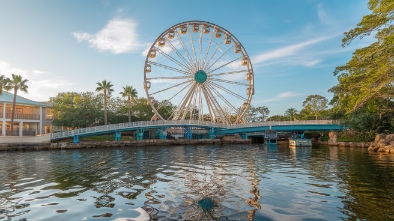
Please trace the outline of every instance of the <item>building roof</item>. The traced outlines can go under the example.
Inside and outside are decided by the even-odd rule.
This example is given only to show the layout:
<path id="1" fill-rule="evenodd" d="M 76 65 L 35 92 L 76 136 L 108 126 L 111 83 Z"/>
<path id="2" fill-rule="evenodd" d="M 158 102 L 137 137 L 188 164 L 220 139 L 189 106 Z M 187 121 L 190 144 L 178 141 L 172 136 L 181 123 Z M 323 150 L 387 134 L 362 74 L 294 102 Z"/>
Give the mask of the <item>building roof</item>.
<path id="1" fill-rule="evenodd" d="M 28 99 L 17 95 L 16 99 L 16 103 L 19 104 L 27 105 L 38 106 L 46 107 L 49 105 L 42 103 L 41 103 L 34 101 Z M 9 103 L 13 103 L 13 100 L 14 94 L 11 93 L 3 90 L 1 94 L 0 95 L 0 102 L 2 103 L 4 102 Z"/>

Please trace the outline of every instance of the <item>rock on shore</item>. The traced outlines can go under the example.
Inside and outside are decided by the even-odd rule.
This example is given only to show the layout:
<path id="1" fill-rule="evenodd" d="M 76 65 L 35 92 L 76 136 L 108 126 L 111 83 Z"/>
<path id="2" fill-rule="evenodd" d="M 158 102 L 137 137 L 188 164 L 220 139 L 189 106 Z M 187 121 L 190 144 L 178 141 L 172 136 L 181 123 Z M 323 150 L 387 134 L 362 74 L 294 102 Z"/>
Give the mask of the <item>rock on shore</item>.
<path id="1" fill-rule="evenodd" d="M 370 144 L 369 148 L 368 149 L 369 151 L 382 152 L 390 153 L 394 153 L 394 134 L 390 134 L 386 135 L 382 134 L 377 134 L 379 135 L 376 135 L 374 142 Z"/>

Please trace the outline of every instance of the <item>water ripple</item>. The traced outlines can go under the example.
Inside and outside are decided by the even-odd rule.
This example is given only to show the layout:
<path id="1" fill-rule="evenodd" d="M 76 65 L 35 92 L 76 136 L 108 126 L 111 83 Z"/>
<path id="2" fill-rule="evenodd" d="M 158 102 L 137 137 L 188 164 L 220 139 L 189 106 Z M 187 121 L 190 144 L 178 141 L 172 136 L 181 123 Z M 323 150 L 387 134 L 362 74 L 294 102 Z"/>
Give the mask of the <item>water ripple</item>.
<path id="1" fill-rule="evenodd" d="M 304 148 L 289 148 L 285 146 L 241 145 L 230 145 L 226 146 L 191 146 L 132 148 L 105 148 L 78 150 L 46 151 L 36 152 L 0 152 L 0 220 L 113 220 L 117 221 L 144 220 L 341 220 L 346 219 L 373 220 L 377 217 L 388 220 L 394 217 L 392 210 L 394 203 L 394 156 L 366 152 L 361 149 L 332 147 Z"/>

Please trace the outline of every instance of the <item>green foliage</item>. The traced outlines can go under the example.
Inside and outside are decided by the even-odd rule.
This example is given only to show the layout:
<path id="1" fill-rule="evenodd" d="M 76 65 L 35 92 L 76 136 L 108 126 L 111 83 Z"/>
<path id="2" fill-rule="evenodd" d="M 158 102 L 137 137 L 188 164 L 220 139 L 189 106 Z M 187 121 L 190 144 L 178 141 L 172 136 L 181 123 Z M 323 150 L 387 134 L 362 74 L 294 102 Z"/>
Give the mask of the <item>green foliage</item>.
<path id="1" fill-rule="evenodd" d="M 10 128 L 12 133 L 13 133 L 14 119 L 15 115 L 16 103 L 17 92 L 20 91 L 27 93 L 28 92 L 28 88 L 27 84 L 28 80 L 27 79 L 23 79 L 21 75 L 12 74 L 12 78 L 4 78 L 3 76 L 2 82 L 4 89 L 8 91 L 9 90 L 13 90 L 14 94 L 13 100 L 13 104 L 11 116 L 11 124 Z"/>
<path id="2" fill-rule="evenodd" d="M 292 121 L 296 120 L 296 116 L 298 112 L 295 108 L 290 108 L 286 110 L 284 115 L 290 118 L 288 119 L 291 121 Z"/>
<path id="3" fill-rule="evenodd" d="M 108 122 L 107 119 L 107 96 L 110 96 L 111 94 L 114 90 L 112 88 L 113 86 L 110 81 L 103 80 L 102 82 L 97 82 L 97 85 L 96 92 L 103 92 L 104 97 L 104 123 L 106 126 Z"/>
<path id="4" fill-rule="evenodd" d="M 355 51 L 350 61 L 345 65 L 337 67 L 334 73 L 338 78 L 338 85 L 332 87 L 329 91 L 335 94 L 331 103 L 339 106 L 348 113 L 353 112 L 367 104 L 370 101 L 376 99 L 389 99 L 393 98 L 394 92 L 394 87 L 393 83 L 394 79 L 394 25 L 392 24 L 394 20 L 394 1 L 390 0 L 370 0 L 368 4 L 372 14 L 364 16 L 361 22 L 353 29 L 345 33 L 345 36 L 342 41 L 344 46 L 350 44 L 354 39 L 358 37 L 362 38 L 376 32 L 374 37 L 377 41 L 368 46 Z"/>
<path id="5" fill-rule="evenodd" d="M 309 95 L 303 103 L 304 110 L 305 109 L 306 109 L 308 114 L 312 114 L 314 115 L 316 120 L 318 120 L 318 116 L 322 114 L 320 113 L 327 109 L 327 105 L 328 101 L 325 97 L 315 94 L 317 95 Z"/>
<path id="6" fill-rule="evenodd" d="M 260 107 L 255 107 L 251 105 L 245 115 L 245 118 L 247 122 L 260 122 L 265 121 L 265 119 L 270 112 L 268 108 L 269 107 L 264 106 Z"/>
<path id="7" fill-rule="evenodd" d="M 119 93 L 123 96 L 121 97 L 127 97 L 128 115 L 128 122 L 131 122 L 131 102 L 132 98 L 134 100 L 137 96 L 138 98 L 138 94 L 136 90 L 136 89 L 131 86 L 127 86 L 123 87 L 123 92 Z"/>
<path id="8" fill-rule="evenodd" d="M 359 132 L 351 130 L 346 130 L 348 131 L 343 131 L 338 133 L 337 141 L 340 142 L 368 142 L 373 141 L 375 137 L 375 133 L 373 132 Z"/>
<path id="9" fill-rule="evenodd" d="M 50 102 L 52 103 L 52 110 L 54 117 L 53 124 L 57 126 L 76 127 L 81 128 L 94 126 L 102 124 L 101 118 L 102 110 L 102 97 L 95 95 L 91 92 L 78 93 L 74 92 L 66 92 L 64 93 L 60 93 L 55 97 L 50 98 Z"/>
<path id="10" fill-rule="evenodd" d="M 341 119 L 341 123 L 348 126 L 353 130 L 358 133 L 365 133 L 362 135 L 369 139 L 373 137 L 378 133 L 383 133 L 387 131 L 394 131 L 394 114 L 390 110 L 394 107 L 394 103 L 390 101 L 386 100 L 386 102 L 368 102 L 369 105 L 365 105 Z M 384 110 L 389 110 L 386 112 L 381 112 Z M 386 109 L 382 108 L 383 105 Z"/>
<path id="11" fill-rule="evenodd" d="M 274 115 L 270 117 L 266 120 L 269 121 L 289 121 L 289 117 L 281 115 Z"/>

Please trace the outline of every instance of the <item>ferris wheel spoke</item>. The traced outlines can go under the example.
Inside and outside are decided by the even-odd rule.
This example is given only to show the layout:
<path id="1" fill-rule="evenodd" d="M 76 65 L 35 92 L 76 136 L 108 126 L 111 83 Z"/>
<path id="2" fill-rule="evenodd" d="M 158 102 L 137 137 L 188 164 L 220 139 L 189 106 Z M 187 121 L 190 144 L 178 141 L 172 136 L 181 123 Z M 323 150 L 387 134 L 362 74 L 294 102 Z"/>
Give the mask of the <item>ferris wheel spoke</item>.
<path id="1" fill-rule="evenodd" d="M 192 80 L 188 80 L 188 81 L 183 82 L 172 86 L 161 90 L 155 92 L 150 94 L 151 95 L 157 94 L 170 89 L 174 88 L 189 82 L 192 82 Z"/>
<path id="2" fill-rule="evenodd" d="M 204 69 L 206 70 L 208 65 L 209 65 L 211 61 L 215 55 L 222 43 L 222 41 L 220 41 L 217 45 L 217 46 L 214 51 L 207 63 L 204 65 Z"/>
<path id="3" fill-rule="evenodd" d="M 175 32 L 183 48 L 186 53 L 187 57 L 188 57 L 190 66 L 194 68 L 195 71 L 197 71 L 197 67 L 193 64 L 193 60 L 190 55 L 189 51 L 186 47 L 185 44 L 180 36 L 178 32 Z"/>
<path id="4" fill-rule="evenodd" d="M 225 117 L 221 120 L 227 120 L 227 122 L 230 122 L 227 118 L 226 114 L 221 107 L 219 103 L 215 97 L 212 93 L 210 89 L 204 86 L 205 87 L 208 94 L 218 113 L 218 115 L 220 111 L 221 112 L 221 116 Z"/>
<path id="5" fill-rule="evenodd" d="M 213 87 L 209 85 L 208 87 L 217 95 L 217 97 L 221 98 L 227 105 L 228 106 L 234 110 L 236 114 L 238 114 L 238 110 L 225 98 Z"/>
<path id="6" fill-rule="evenodd" d="M 188 33 L 189 38 L 191 47 L 192 49 L 193 54 L 192 54 L 194 57 L 194 63 L 196 66 L 197 71 L 199 69 L 198 64 L 197 58 L 195 50 L 194 43 L 192 36 L 192 31 L 190 27 L 190 25 L 187 26 L 189 30 Z"/>
<path id="7" fill-rule="evenodd" d="M 199 120 L 203 120 L 204 113 L 203 108 L 203 101 L 202 97 L 203 99 L 202 94 L 202 87 L 199 87 Z"/>
<path id="8" fill-rule="evenodd" d="M 247 99 L 238 94 L 237 94 L 226 88 L 213 82 L 209 82 L 208 84 L 213 85 L 213 86 L 218 88 L 237 98 L 243 101 L 247 100 Z"/>
<path id="9" fill-rule="evenodd" d="M 248 84 L 240 82 L 226 80 L 213 78 L 209 78 L 210 81 L 214 81 L 219 82 L 231 84 L 235 85 L 248 86 Z"/>
<path id="10" fill-rule="evenodd" d="M 221 69 L 221 68 L 230 64 L 236 61 L 241 59 L 242 57 L 243 59 L 243 56 L 239 56 L 241 57 L 235 58 L 235 59 L 224 64 L 220 66 L 213 70 L 209 71 L 210 72 L 212 73 L 216 71 L 217 70 Z"/>
<path id="11" fill-rule="evenodd" d="M 210 116 L 213 118 L 210 120 L 214 121 L 216 120 L 218 116 L 217 115 L 218 111 L 215 110 L 217 109 L 213 101 L 210 96 L 210 95 L 207 91 L 207 90 L 204 85 L 203 88 L 203 93 L 208 105 L 208 109 L 210 113 Z"/>
<path id="12" fill-rule="evenodd" d="M 228 51 L 234 47 L 233 45 L 232 47 L 230 47 L 224 52 L 223 52 L 221 56 L 218 56 L 220 57 L 216 59 L 206 70 L 209 72 L 210 68 L 218 62 Z"/>
<path id="13" fill-rule="evenodd" d="M 174 71 L 178 72 L 183 74 L 190 75 L 190 72 L 187 72 L 173 67 L 159 63 L 150 61 L 147 63 L 149 64 L 160 67 Z"/>
<path id="14" fill-rule="evenodd" d="M 207 93 L 203 85 L 201 88 L 201 89 L 205 99 L 207 103 L 208 109 L 209 112 L 212 119 L 211 120 L 211 121 L 215 121 L 216 117 L 216 116 L 213 109 L 213 104 L 212 104 L 208 94 Z"/>
<path id="15" fill-rule="evenodd" d="M 201 58 L 202 50 L 202 40 L 203 32 L 203 28 L 200 28 L 200 32 L 199 43 L 199 50 L 198 65 L 198 69 L 201 70 L 202 68 Z"/>
<path id="16" fill-rule="evenodd" d="M 179 58 L 181 58 L 184 63 L 188 66 L 188 69 L 192 69 L 193 68 L 192 66 L 187 60 L 179 51 L 167 38 L 166 41 L 173 51 L 177 54 Z"/>
<path id="17" fill-rule="evenodd" d="M 192 86 L 189 89 L 186 94 L 181 101 L 178 106 L 174 114 L 174 118 L 177 119 L 180 117 L 178 116 L 182 113 L 182 109 L 183 111 L 185 106 L 189 98 L 191 93 L 194 89 L 197 83 L 195 81 Z"/>
<path id="18" fill-rule="evenodd" d="M 185 110 L 188 110 L 189 114 L 189 120 L 192 120 L 195 109 L 196 105 L 195 107 L 196 97 L 196 89 L 194 89 L 192 94 L 187 105 L 187 109 Z M 184 112 L 184 117 L 181 119 L 185 119 L 187 114 L 187 111 Z M 198 90 L 198 87 L 197 88 Z"/>
<path id="19" fill-rule="evenodd" d="M 213 35 L 213 31 L 211 31 L 210 40 L 209 40 L 207 48 L 205 52 L 204 58 L 202 64 L 202 68 L 205 68 L 205 64 L 207 56 L 209 52 L 211 46 Z"/>
<path id="20" fill-rule="evenodd" d="M 173 80 L 178 79 L 190 79 L 194 78 L 191 76 L 175 76 L 173 77 L 156 77 L 146 78 L 146 80 L 153 80 L 164 79 L 162 80 L 169 79 Z"/>
<path id="21" fill-rule="evenodd" d="M 172 97 L 167 100 L 166 99 L 166 103 L 170 102 L 172 99 L 178 95 L 183 91 L 189 86 L 194 82 L 191 82 L 190 80 L 189 84 L 188 84 L 179 91 L 172 96 Z M 157 109 L 158 111 L 164 104 L 162 105 L 161 106 L 159 105 Z"/>
<path id="22" fill-rule="evenodd" d="M 184 69 L 186 71 L 190 70 L 188 69 L 190 68 L 186 66 L 171 56 L 166 53 L 160 49 L 156 47 L 155 48 L 156 52 L 157 51 L 164 56 Z"/>
<path id="23" fill-rule="evenodd" d="M 208 76 L 215 76 L 228 75 L 241 73 L 248 72 L 248 70 L 238 70 L 240 71 L 235 71 L 225 72 L 214 74 L 209 74 L 208 72 Z"/>

